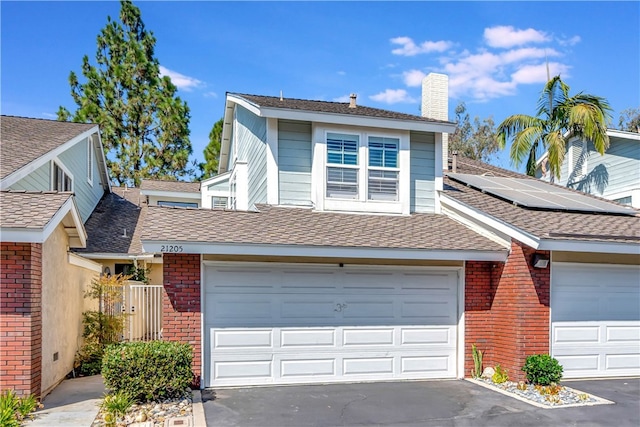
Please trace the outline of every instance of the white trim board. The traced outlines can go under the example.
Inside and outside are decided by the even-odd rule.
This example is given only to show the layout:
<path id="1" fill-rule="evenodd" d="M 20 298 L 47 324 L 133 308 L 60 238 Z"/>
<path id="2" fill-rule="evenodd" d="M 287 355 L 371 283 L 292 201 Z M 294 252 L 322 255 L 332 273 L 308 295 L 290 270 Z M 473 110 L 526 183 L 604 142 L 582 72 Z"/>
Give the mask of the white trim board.
<path id="1" fill-rule="evenodd" d="M 181 241 L 160 241 L 142 240 L 143 247 L 146 252 L 207 254 L 226 255 L 269 256 L 335 258 L 417 260 L 463 261 L 467 260 L 484 261 L 506 261 L 508 254 L 508 250 L 485 251 L 439 250 L 417 249 L 377 248 L 361 248 L 291 245 L 257 244 L 237 244 Z"/>
<path id="2" fill-rule="evenodd" d="M 70 252 L 68 254 L 68 260 L 69 264 L 88 269 L 97 273 L 102 273 L 102 265 L 91 260 Z"/>

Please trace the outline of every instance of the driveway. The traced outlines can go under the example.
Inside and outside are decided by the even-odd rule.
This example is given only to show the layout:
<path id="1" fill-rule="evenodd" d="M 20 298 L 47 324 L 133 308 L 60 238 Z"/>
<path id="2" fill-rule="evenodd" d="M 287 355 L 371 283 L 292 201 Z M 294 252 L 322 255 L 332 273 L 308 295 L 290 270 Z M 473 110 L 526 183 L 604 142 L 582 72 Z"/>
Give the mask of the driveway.
<path id="1" fill-rule="evenodd" d="M 296 426 L 532 426 L 640 426 L 640 378 L 626 379 L 563 382 L 568 386 L 616 402 L 616 404 L 557 409 L 541 409 L 463 380 L 371 383 L 225 389 L 203 391 L 204 409 L 208 426 Z"/>

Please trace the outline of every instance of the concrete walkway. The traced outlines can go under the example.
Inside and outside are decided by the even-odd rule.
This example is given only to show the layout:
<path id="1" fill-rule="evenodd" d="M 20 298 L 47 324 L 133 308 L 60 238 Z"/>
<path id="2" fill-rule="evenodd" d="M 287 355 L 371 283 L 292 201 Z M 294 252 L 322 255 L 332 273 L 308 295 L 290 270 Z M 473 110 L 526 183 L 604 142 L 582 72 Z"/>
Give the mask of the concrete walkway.
<path id="1" fill-rule="evenodd" d="M 58 426 L 79 427 L 90 427 L 99 412 L 99 406 L 105 393 L 105 389 L 101 375 L 91 376 L 65 380 L 61 383 L 49 394 L 43 399 L 44 408 L 34 412 L 35 419 L 27 422 L 25 426 L 42 427 L 54 427 Z"/>

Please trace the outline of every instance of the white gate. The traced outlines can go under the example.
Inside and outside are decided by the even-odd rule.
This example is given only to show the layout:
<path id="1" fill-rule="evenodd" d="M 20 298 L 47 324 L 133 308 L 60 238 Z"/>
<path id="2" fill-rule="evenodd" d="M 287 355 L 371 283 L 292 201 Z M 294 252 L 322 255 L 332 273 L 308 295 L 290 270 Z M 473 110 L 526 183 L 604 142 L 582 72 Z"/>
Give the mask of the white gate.
<path id="1" fill-rule="evenodd" d="M 141 282 L 129 281 L 125 287 L 124 292 L 124 297 L 123 310 L 126 314 L 124 337 L 124 341 L 148 341 L 161 339 L 162 325 L 162 285 L 147 285 Z"/>

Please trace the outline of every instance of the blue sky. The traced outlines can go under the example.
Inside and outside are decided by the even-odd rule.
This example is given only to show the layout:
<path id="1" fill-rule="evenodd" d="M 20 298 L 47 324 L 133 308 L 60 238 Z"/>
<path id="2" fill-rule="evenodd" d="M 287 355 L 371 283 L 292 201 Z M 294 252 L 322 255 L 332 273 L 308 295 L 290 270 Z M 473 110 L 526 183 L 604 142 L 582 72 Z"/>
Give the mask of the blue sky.
<path id="1" fill-rule="evenodd" d="M 358 94 L 358 104 L 420 115 L 421 76 L 432 71 L 450 75 L 450 120 L 459 101 L 464 101 L 471 116 L 493 117 L 497 124 L 512 113 L 534 114 L 539 93 L 546 79 L 545 63 L 548 59 L 552 74 L 560 74 L 575 94 L 580 91 L 606 97 L 614 109 L 614 126 L 622 110 L 640 105 L 640 2 L 172 2 L 137 2 L 146 26 L 157 37 L 156 54 L 165 73 L 171 76 L 191 110 L 191 137 L 195 158 L 202 160 L 210 129 L 223 113 L 225 92 L 234 92 L 278 96 L 325 100 L 345 100 L 352 91 Z M 96 36 L 105 25 L 107 16 L 118 17 L 118 2 L 1 2 L 1 114 L 46 118 L 52 118 L 61 104 L 74 111 L 67 78 L 71 69 L 79 74 L 83 54 L 94 61 Z M 507 153 L 501 153 L 492 163 L 511 168 Z"/>

